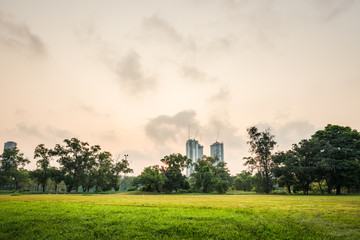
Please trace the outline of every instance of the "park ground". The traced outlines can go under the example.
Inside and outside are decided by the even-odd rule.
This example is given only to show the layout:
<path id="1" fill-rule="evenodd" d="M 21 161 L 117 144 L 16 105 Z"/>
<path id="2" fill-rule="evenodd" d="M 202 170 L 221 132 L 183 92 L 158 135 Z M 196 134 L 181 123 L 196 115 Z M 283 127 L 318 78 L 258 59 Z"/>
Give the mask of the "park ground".
<path id="1" fill-rule="evenodd" d="M 81 194 L 40 194 L 34 195 L 4 194 L 0 195 L 0 239 L 360 239 L 360 195 L 334 196 L 261 195 L 250 194 L 216 195 L 187 194 L 177 195 L 145 195 L 138 193 L 100 194 L 85 195 Z"/>

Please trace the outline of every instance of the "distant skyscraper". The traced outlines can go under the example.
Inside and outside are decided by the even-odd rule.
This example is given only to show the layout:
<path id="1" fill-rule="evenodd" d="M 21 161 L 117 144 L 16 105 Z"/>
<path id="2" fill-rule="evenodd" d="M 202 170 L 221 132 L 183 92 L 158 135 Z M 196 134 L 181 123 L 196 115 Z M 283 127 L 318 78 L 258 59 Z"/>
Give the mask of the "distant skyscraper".
<path id="1" fill-rule="evenodd" d="M 9 141 L 5 143 L 4 146 L 4 152 L 7 148 L 8 149 L 16 148 L 17 144 L 16 142 Z"/>
<path id="2" fill-rule="evenodd" d="M 202 159 L 203 157 L 203 146 L 199 144 L 199 143 L 197 140 L 193 139 L 189 139 L 186 143 L 186 155 L 190 160 L 191 158 L 193 163 L 198 161 L 198 159 Z M 191 166 L 186 169 L 186 176 L 189 177 L 194 171 L 194 167 L 192 166 Z"/>
<path id="3" fill-rule="evenodd" d="M 224 147 L 223 143 L 220 143 L 216 141 L 216 142 L 211 145 L 210 148 L 211 157 L 213 158 L 218 157 L 219 161 L 225 162 L 224 161 Z"/>
<path id="4" fill-rule="evenodd" d="M 16 142 L 9 141 L 5 143 L 4 146 L 4 152 L 7 148 L 8 149 L 16 148 L 17 144 Z M 2 165 L 2 161 L 6 161 L 7 160 L 3 158 L 0 162 L 0 169 Z"/>

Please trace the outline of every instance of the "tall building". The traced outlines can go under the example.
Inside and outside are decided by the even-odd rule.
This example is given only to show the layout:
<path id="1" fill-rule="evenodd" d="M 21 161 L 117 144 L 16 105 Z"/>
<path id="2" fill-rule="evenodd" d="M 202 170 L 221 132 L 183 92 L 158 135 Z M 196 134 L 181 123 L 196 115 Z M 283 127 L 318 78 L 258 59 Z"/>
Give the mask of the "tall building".
<path id="1" fill-rule="evenodd" d="M 17 144 L 16 142 L 9 141 L 5 143 L 4 146 L 4 152 L 7 148 L 8 149 L 16 148 Z"/>
<path id="2" fill-rule="evenodd" d="M 4 147 L 4 152 L 7 148 L 8 149 L 16 148 L 17 144 L 16 142 L 8 141 L 9 142 L 5 142 Z M 6 161 L 7 160 L 3 158 L 0 162 L 0 169 L 2 166 L 2 161 Z"/>
<path id="3" fill-rule="evenodd" d="M 224 161 L 224 144 L 222 143 L 220 143 L 216 141 L 216 142 L 211 145 L 210 148 L 211 157 L 213 158 L 218 157 L 219 161 L 225 162 Z"/>
<path id="4" fill-rule="evenodd" d="M 199 144 L 199 143 L 197 140 L 193 139 L 189 139 L 186 143 L 186 157 L 192 160 L 192 162 L 197 162 L 198 159 L 202 159 L 203 157 L 203 146 Z M 191 166 L 186 169 L 186 176 L 189 177 L 194 171 L 194 167 L 192 166 Z"/>

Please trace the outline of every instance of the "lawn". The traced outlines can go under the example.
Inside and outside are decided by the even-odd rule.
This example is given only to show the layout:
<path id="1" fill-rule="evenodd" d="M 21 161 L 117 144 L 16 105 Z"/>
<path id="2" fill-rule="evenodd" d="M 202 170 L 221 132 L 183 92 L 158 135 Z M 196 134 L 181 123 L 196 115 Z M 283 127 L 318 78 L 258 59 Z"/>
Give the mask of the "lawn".
<path id="1" fill-rule="evenodd" d="M 275 195 L 140 195 L 118 194 L 96 195 L 53 195 L 24 195 L 18 196 L 0 195 L 0 239 L 141 239 L 360 239 L 360 196 L 297 196 Z"/>

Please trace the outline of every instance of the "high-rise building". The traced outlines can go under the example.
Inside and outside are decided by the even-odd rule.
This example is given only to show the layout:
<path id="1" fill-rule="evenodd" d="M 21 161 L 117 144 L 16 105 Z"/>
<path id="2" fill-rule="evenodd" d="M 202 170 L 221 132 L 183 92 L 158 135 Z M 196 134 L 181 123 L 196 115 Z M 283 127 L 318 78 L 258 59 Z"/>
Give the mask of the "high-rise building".
<path id="1" fill-rule="evenodd" d="M 4 152 L 7 148 L 8 149 L 16 148 L 17 144 L 16 142 L 8 141 L 9 142 L 5 142 L 4 147 Z M 2 165 L 2 161 L 6 161 L 7 160 L 3 158 L 0 162 L 0 169 Z"/>
<path id="2" fill-rule="evenodd" d="M 4 152 L 7 148 L 8 149 L 16 148 L 17 144 L 16 142 L 9 141 L 5 143 L 4 146 Z"/>
<path id="3" fill-rule="evenodd" d="M 199 143 L 197 140 L 193 139 L 189 139 L 186 143 L 186 154 L 187 158 L 191 159 L 193 163 L 198 161 L 198 159 L 202 159 L 203 157 L 203 146 L 199 144 Z M 186 170 L 186 176 L 188 177 L 194 172 L 194 168 L 193 166 L 189 166 Z"/>
<path id="4" fill-rule="evenodd" d="M 224 147 L 223 143 L 217 142 L 217 141 L 211 145 L 210 148 L 211 157 L 213 158 L 217 157 L 219 160 L 220 161 L 224 162 Z"/>

